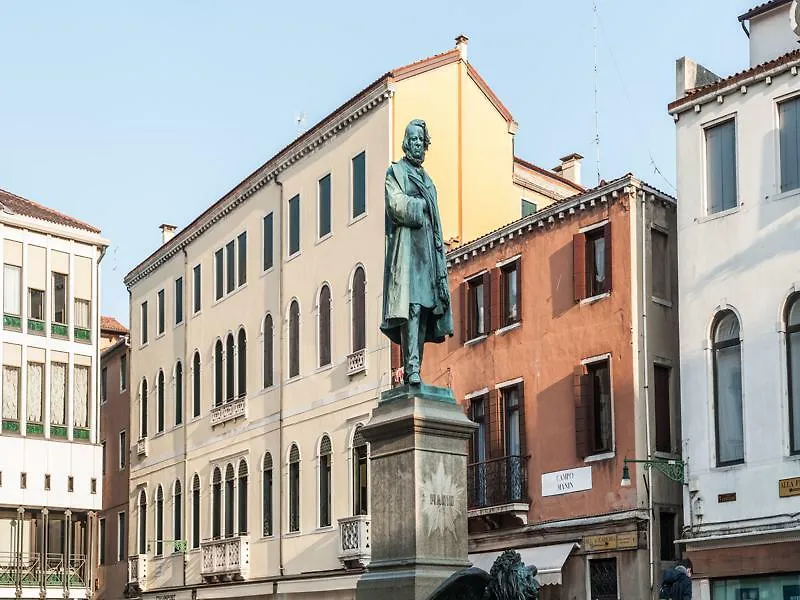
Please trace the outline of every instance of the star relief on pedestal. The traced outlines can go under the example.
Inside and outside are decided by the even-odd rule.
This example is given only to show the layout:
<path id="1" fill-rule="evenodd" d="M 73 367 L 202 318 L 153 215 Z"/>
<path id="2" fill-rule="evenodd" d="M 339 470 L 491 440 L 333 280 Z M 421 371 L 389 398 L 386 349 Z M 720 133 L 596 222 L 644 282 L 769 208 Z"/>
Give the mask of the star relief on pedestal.
<path id="1" fill-rule="evenodd" d="M 457 519 L 463 515 L 462 503 L 463 487 L 457 484 L 451 475 L 446 471 L 441 457 L 436 468 L 422 483 L 422 513 L 427 525 L 428 536 L 436 531 L 443 535 L 448 531 L 457 536 L 455 524 Z"/>

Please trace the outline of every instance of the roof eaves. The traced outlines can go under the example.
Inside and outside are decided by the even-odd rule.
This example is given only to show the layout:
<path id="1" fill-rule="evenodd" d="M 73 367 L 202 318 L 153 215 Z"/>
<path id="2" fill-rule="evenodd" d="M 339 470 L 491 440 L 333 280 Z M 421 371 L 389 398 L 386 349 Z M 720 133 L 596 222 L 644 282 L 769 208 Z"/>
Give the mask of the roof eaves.
<path id="1" fill-rule="evenodd" d="M 73 217 L 32 200 L 22 197 L 6 190 L 0 189 L 0 203 L 6 212 L 29 218 L 36 219 L 55 224 L 78 229 L 82 229 L 96 234 L 100 234 L 101 230 L 91 225 Z M 14 204 L 30 207 L 29 208 L 40 213 L 39 215 L 27 214 L 20 210 L 15 209 Z"/>
<path id="2" fill-rule="evenodd" d="M 536 172 L 571 187 L 581 193 L 587 189 L 585 187 L 570 180 L 554 172 L 538 166 L 523 159 L 515 155 L 514 161 L 523 167 Z"/>
<path id="3" fill-rule="evenodd" d="M 460 58 L 459 50 L 454 48 L 448 51 L 396 68 L 389 73 L 394 80 L 398 81 L 450 64 L 457 62 Z"/>
<path id="4" fill-rule="evenodd" d="M 770 0 L 752 8 L 738 17 L 738 21 L 742 22 L 748 20 L 756 16 L 758 16 L 782 5 L 789 3 L 792 0 Z"/>
<path id="5" fill-rule="evenodd" d="M 471 78 L 510 125 L 515 123 L 512 114 L 478 72 L 471 64 L 466 62 L 467 72 Z"/>

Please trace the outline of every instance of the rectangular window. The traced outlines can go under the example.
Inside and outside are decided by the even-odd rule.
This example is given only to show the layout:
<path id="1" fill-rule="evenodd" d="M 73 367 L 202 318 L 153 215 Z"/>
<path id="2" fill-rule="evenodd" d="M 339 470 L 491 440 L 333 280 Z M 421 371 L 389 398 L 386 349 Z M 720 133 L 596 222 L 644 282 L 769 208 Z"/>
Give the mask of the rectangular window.
<path id="1" fill-rule="evenodd" d="M 226 293 L 232 293 L 236 286 L 236 277 L 235 264 L 236 260 L 235 251 L 235 242 L 232 240 L 225 245 L 226 270 Z"/>
<path id="2" fill-rule="evenodd" d="M 524 217 L 528 216 L 536 212 L 537 208 L 537 204 L 534 202 L 525 199 L 521 199 L 521 216 Z"/>
<path id="3" fill-rule="evenodd" d="M 40 321 L 45 321 L 44 309 L 45 311 L 44 302 L 44 298 L 45 294 L 43 290 L 29 288 L 29 305 L 28 318 Z"/>
<path id="4" fill-rule="evenodd" d="M 15 366 L 9 366 L 3 365 L 2 398 L 3 404 L 2 409 L 3 431 L 12 431 L 19 432 L 20 409 L 20 368 Z M 7 424 L 13 424 L 10 430 Z"/>
<path id="5" fill-rule="evenodd" d="M 589 297 L 600 295 L 608 291 L 607 282 L 606 238 L 604 234 L 604 228 L 598 228 L 586 233 L 586 270 L 587 278 L 586 285 Z"/>
<path id="6" fill-rule="evenodd" d="M 183 292 L 183 278 L 181 276 L 175 280 L 175 294 L 174 298 L 175 308 L 175 325 L 179 324 L 183 322 L 184 303 Z"/>
<path id="7" fill-rule="evenodd" d="M 481 276 L 475 277 L 467 281 L 467 302 L 466 321 L 467 340 L 475 339 L 488 333 L 490 322 L 489 308 L 490 298 L 490 287 L 489 274 L 486 273 Z"/>
<path id="8" fill-rule="evenodd" d="M 102 469 L 101 473 L 104 477 L 106 473 L 107 446 L 106 440 L 101 441 L 102 457 L 102 466 L 101 464 Z"/>
<path id="9" fill-rule="evenodd" d="M 362 152 L 352 159 L 353 195 L 352 201 L 353 205 L 353 219 L 366 212 L 366 152 Z"/>
<path id="10" fill-rule="evenodd" d="M 67 479 L 67 491 L 71 493 L 74 492 L 74 477 L 72 476 L 68 476 Z"/>
<path id="11" fill-rule="evenodd" d="M 603 559 L 595 559 L 589 560 L 590 597 L 594 600 L 618 600 L 617 558 L 605 558 Z"/>
<path id="12" fill-rule="evenodd" d="M 119 470 L 124 470 L 126 466 L 128 451 L 126 433 L 126 431 L 119 431 Z"/>
<path id="13" fill-rule="evenodd" d="M 263 218 L 263 270 L 265 271 L 272 268 L 274 252 L 273 247 L 273 213 L 270 213 Z"/>
<path id="14" fill-rule="evenodd" d="M 44 431 L 43 425 L 44 403 L 45 398 L 44 381 L 44 364 L 32 362 L 28 362 L 27 367 L 27 432 L 29 436 L 33 433 L 43 435 Z"/>
<path id="15" fill-rule="evenodd" d="M 670 265 L 668 245 L 668 234 L 656 229 L 651 229 L 652 284 L 652 295 L 657 298 L 664 300 L 670 300 Z"/>
<path id="16" fill-rule="evenodd" d="M 300 251 L 300 194 L 293 196 L 289 201 L 289 246 L 288 253 L 290 256 Z"/>
<path id="17" fill-rule="evenodd" d="M 654 391 L 655 415 L 656 439 L 656 450 L 662 452 L 672 452 L 671 415 L 670 388 L 670 368 L 662 365 L 654 365 L 654 379 L 653 383 Z"/>
<path id="18" fill-rule="evenodd" d="M 50 382 L 50 406 L 51 436 L 67 438 L 66 415 L 66 392 L 68 384 L 67 363 L 51 363 Z"/>
<path id="19" fill-rule="evenodd" d="M 659 511 L 660 531 L 660 557 L 662 561 L 672 561 L 678 559 L 675 543 L 675 530 L 676 516 L 674 512 Z"/>
<path id="20" fill-rule="evenodd" d="M 90 481 L 90 494 L 94 495 L 95 494 L 97 493 L 97 479 L 95 478 L 91 478 Z"/>
<path id="21" fill-rule="evenodd" d="M 21 315 L 21 268 L 18 266 L 4 264 L 3 283 L 3 300 L 4 298 L 3 310 L 4 314 L 19 316 Z"/>
<path id="22" fill-rule="evenodd" d="M 127 543 L 126 513 L 121 511 L 118 515 L 117 540 L 117 562 L 127 561 L 127 551 L 126 553 Z"/>
<path id="23" fill-rule="evenodd" d="M 201 283 L 201 265 L 199 264 L 194 266 L 193 271 L 193 313 L 195 314 L 200 311 L 202 306 L 201 299 L 202 286 Z"/>
<path id="24" fill-rule="evenodd" d="M 318 211 L 319 226 L 318 237 L 321 238 L 327 235 L 331 232 L 331 176 L 327 175 L 318 181 L 318 200 L 319 204 Z"/>
<path id="25" fill-rule="evenodd" d="M 243 232 L 237 236 L 238 262 L 238 285 L 241 286 L 245 284 L 247 280 L 247 233 Z"/>
<path id="26" fill-rule="evenodd" d="M 27 487 L 27 473 L 23 471 L 20 475 L 20 488 L 22 489 L 26 489 Z"/>
<path id="27" fill-rule="evenodd" d="M 90 327 L 90 304 L 89 300 L 80 299 L 76 298 L 74 301 L 74 317 L 75 327 L 88 330 Z"/>
<path id="28" fill-rule="evenodd" d="M 44 490 L 48 492 L 51 488 L 51 478 L 50 474 L 45 474 L 44 477 Z"/>
<path id="29" fill-rule="evenodd" d="M 99 526 L 98 553 L 99 564 L 103 566 L 106 562 L 106 522 L 105 518 L 100 518 L 98 522 Z"/>
<path id="30" fill-rule="evenodd" d="M 107 400 L 107 384 L 108 376 L 107 367 L 103 367 L 101 370 L 100 393 L 101 393 L 101 403 L 105 403 Z"/>
<path id="31" fill-rule="evenodd" d="M 127 379 L 128 375 L 127 370 L 127 354 L 122 354 L 120 357 L 120 371 L 119 375 L 120 381 L 120 391 L 124 392 L 127 388 Z"/>
<path id="32" fill-rule="evenodd" d="M 715 600 L 796 600 L 800 599 L 800 573 L 795 572 L 783 574 L 741 577 L 736 576 L 728 579 L 716 579 L 711 582 L 712 593 L 711 597 Z"/>
<path id="33" fill-rule="evenodd" d="M 164 289 L 160 289 L 157 294 L 157 335 L 162 335 L 165 331 L 165 293 Z"/>
<path id="34" fill-rule="evenodd" d="M 148 343 L 148 302 L 146 301 L 141 303 L 140 312 L 140 319 L 141 329 L 140 333 L 141 339 L 141 344 L 143 345 Z"/>
<path id="35" fill-rule="evenodd" d="M 573 236 L 573 280 L 574 298 L 576 302 L 610 292 L 612 288 L 612 274 L 611 223 L 591 227 L 588 231 L 579 232 Z"/>
<path id="36" fill-rule="evenodd" d="M 506 327 L 519 322 L 521 317 L 520 304 L 519 270 L 520 262 L 518 260 L 506 265 L 501 268 L 501 305 L 502 326 Z"/>
<path id="37" fill-rule="evenodd" d="M 215 300 L 220 300 L 224 294 L 224 263 L 223 250 L 221 248 L 215 252 L 214 262 L 215 290 Z"/>
<path id="38" fill-rule="evenodd" d="M 793 98 L 778 104 L 779 116 L 780 173 L 781 181 L 781 191 L 784 192 L 800 188 L 800 98 Z"/>
<path id="39" fill-rule="evenodd" d="M 613 443 L 611 393 L 610 369 L 608 359 L 587 365 L 587 372 L 592 383 L 593 399 L 593 433 L 592 437 L 593 442 L 592 453 L 611 452 Z"/>
<path id="40" fill-rule="evenodd" d="M 53 304 L 52 318 L 53 322 L 60 324 L 67 324 L 67 275 L 54 272 L 52 274 Z"/>
<path id="41" fill-rule="evenodd" d="M 736 147 L 735 130 L 735 121 L 732 119 L 705 130 L 706 149 L 707 191 L 707 213 L 712 214 L 737 207 Z"/>

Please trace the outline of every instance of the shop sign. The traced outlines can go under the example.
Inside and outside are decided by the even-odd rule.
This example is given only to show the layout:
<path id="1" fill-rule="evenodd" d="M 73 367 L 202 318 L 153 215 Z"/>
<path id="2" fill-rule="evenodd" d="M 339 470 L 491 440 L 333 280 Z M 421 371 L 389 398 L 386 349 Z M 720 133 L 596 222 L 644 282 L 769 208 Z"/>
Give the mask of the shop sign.
<path id="1" fill-rule="evenodd" d="M 638 548 L 638 533 L 634 531 L 615 534 L 608 534 L 604 535 L 588 536 L 583 539 L 583 549 L 587 552 L 601 552 L 615 550 L 619 550 L 634 549 Z"/>
<path id="2" fill-rule="evenodd" d="M 542 490 L 541 494 L 543 497 L 566 494 L 581 491 L 590 490 L 592 487 L 591 467 L 582 467 L 580 468 L 572 469 L 542 474 Z"/>
<path id="3" fill-rule="evenodd" d="M 796 477 L 779 480 L 779 497 L 787 497 L 800 496 L 800 477 Z"/>

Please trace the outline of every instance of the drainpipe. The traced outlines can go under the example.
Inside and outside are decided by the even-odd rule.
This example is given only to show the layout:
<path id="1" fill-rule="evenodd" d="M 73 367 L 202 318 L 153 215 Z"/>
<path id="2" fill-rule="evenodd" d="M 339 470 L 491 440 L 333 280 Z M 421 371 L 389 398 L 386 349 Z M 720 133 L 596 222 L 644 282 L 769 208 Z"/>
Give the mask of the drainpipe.
<path id="1" fill-rule="evenodd" d="M 278 479 L 279 519 L 278 539 L 279 543 L 279 573 L 282 578 L 284 574 L 283 549 L 283 446 L 284 389 L 282 369 L 283 365 L 284 331 L 283 320 L 284 290 L 283 280 L 284 276 L 283 266 L 284 256 L 283 218 L 284 204 L 284 192 L 283 183 L 275 176 L 275 183 L 279 188 L 278 233 L 279 247 L 279 307 L 277 313 L 279 320 L 279 365 L 278 371 L 279 383 L 279 475 Z M 273 369 L 274 365 L 274 350 L 273 352 Z"/>
<path id="2" fill-rule="evenodd" d="M 644 364 L 643 389 L 645 404 L 646 428 L 646 445 L 648 459 L 651 452 L 651 438 L 649 380 L 648 335 L 647 309 L 649 301 L 647 270 L 647 218 L 646 193 L 640 190 L 641 204 L 641 263 L 642 273 L 641 277 L 642 289 L 642 360 Z M 648 464 L 648 478 L 650 482 L 650 489 L 648 493 L 648 531 L 649 553 L 649 574 L 651 595 L 654 588 L 655 576 L 655 553 L 653 539 L 654 504 L 653 499 L 655 490 L 652 465 Z"/>
<path id="3" fill-rule="evenodd" d="M 187 368 L 188 346 L 188 336 L 189 320 L 187 307 L 191 305 L 185 302 L 190 283 L 188 264 L 188 255 L 185 245 L 182 250 L 184 261 L 183 314 L 184 328 L 182 371 L 182 391 L 183 441 L 183 486 L 181 490 L 181 502 L 184 498 L 191 497 L 191 485 L 188 479 L 189 475 L 188 464 L 188 425 L 189 413 L 186 402 L 187 392 L 187 375 L 191 370 Z M 189 524 L 187 517 L 188 512 L 183 506 L 181 511 L 182 529 L 182 537 L 188 541 Z M 188 542 L 183 552 L 182 569 L 182 585 L 186 587 L 187 576 Z"/>

